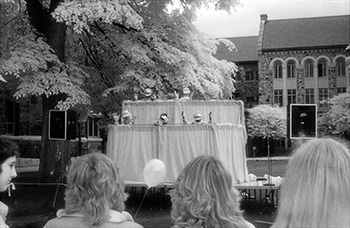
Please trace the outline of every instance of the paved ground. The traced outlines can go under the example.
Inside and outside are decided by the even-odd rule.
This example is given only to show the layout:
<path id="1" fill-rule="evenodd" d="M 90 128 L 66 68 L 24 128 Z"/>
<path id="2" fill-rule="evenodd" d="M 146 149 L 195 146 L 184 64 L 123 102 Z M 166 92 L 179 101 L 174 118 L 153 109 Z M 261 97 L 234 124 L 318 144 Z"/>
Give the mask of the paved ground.
<path id="1" fill-rule="evenodd" d="M 35 168 L 33 173 L 29 170 L 19 171 L 18 177 L 14 181 L 16 184 L 16 190 L 12 191 L 10 198 L 7 193 L 0 193 L 0 200 L 9 205 L 10 209 L 7 221 L 11 228 L 42 228 L 48 219 L 54 217 L 57 210 L 63 207 L 64 203 L 63 199 L 64 195 L 64 186 L 58 185 L 54 183 L 49 185 L 37 183 Z M 145 200 L 141 203 L 144 193 L 140 191 L 131 194 L 127 203 L 127 209 L 132 215 L 136 215 L 135 220 L 146 228 L 171 228 L 172 222 L 170 215 L 171 205 L 169 195 L 157 191 L 153 195 L 147 194 Z M 266 200 L 264 200 L 262 205 L 259 204 L 259 199 L 253 200 L 242 200 L 242 208 L 245 212 L 244 215 L 246 219 L 254 224 L 258 228 L 265 228 L 269 227 L 274 218 L 275 207 L 269 205 L 265 206 Z M 259 158 L 247 161 L 249 172 L 262 177 L 268 171 L 266 159 Z M 287 160 L 283 159 L 274 159 L 273 164 L 273 176 L 284 176 Z"/>

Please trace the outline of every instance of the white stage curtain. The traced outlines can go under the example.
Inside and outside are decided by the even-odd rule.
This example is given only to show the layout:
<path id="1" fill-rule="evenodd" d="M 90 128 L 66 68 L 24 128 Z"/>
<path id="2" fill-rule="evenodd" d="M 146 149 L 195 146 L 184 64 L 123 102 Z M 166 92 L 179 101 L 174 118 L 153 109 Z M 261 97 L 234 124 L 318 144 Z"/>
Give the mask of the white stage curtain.
<path id="1" fill-rule="evenodd" d="M 188 122 L 194 121 L 193 116 L 195 112 L 200 112 L 204 121 L 208 122 L 209 120 L 208 114 L 212 111 L 212 119 L 213 123 L 222 123 L 243 124 L 244 120 L 244 106 L 242 101 L 236 100 L 192 100 L 188 101 L 172 100 L 161 101 L 123 101 L 123 110 L 129 110 L 133 116 L 136 116 L 135 124 L 153 124 L 159 117 L 162 113 L 166 113 L 170 116 L 169 125 L 175 125 L 182 124 L 182 119 L 181 112 L 184 111 Z"/>
<path id="2" fill-rule="evenodd" d="M 120 171 L 120 174 L 123 180 L 135 181 L 139 182 L 143 182 L 143 170 L 144 166 L 150 159 L 157 158 L 159 140 L 158 139 L 158 129 L 155 127 L 146 126 L 126 125 L 128 126 L 121 125 L 117 126 L 109 125 L 108 132 L 107 150 L 107 154 L 111 159 L 115 161 Z"/>
<path id="3" fill-rule="evenodd" d="M 233 177 L 233 182 L 237 184 L 248 180 L 248 174 L 245 151 L 245 146 L 246 140 L 245 129 L 242 125 L 228 124 L 213 124 L 211 125 L 189 125 L 159 126 L 133 125 L 129 126 L 111 125 L 109 127 L 107 149 L 107 155 L 115 161 L 120 169 L 121 177 L 128 182 L 144 182 L 143 177 L 143 169 L 148 160 L 155 158 L 162 160 L 167 168 L 167 173 L 164 182 L 174 182 L 185 165 L 195 157 L 199 155 L 210 155 L 218 157 L 224 164 Z"/>

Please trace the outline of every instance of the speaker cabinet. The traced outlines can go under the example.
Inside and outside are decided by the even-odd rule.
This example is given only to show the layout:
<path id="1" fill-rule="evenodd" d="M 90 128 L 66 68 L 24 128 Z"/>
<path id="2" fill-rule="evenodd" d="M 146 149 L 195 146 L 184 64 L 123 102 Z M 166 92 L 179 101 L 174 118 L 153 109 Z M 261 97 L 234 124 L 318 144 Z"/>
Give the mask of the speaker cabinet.
<path id="1" fill-rule="evenodd" d="M 290 104 L 290 138 L 294 139 L 311 138 L 317 138 L 317 105 L 315 104 Z"/>
<path id="2" fill-rule="evenodd" d="M 74 139 L 76 138 L 76 134 L 77 116 L 75 111 L 71 110 L 66 111 L 56 110 L 50 110 L 49 113 L 49 139 L 54 140 L 65 140 Z"/>

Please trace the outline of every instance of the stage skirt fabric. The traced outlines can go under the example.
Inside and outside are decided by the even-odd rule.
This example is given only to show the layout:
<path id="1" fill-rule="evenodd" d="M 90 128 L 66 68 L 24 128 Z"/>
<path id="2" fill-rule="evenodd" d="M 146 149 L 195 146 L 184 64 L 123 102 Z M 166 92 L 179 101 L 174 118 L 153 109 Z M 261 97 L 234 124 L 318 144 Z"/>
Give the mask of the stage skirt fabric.
<path id="1" fill-rule="evenodd" d="M 215 156 L 221 160 L 232 175 L 234 183 L 240 183 L 248 181 L 248 174 L 245 151 L 246 138 L 245 125 L 228 123 L 230 124 L 190 125 L 174 125 L 164 126 L 142 125 L 109 125 L 108 132 L 107 155 L 113 159 L 119 168 L 122 178 L 127 182 L 136 182 L 143 183 L 143 170 L 146 163 L 152 159 L 159 159 L 164 162 L 166 169 L 165 183 L 173 183 L 176 179 L 178 175 L 188 162 L 198 155 L 210 155 Z"/>

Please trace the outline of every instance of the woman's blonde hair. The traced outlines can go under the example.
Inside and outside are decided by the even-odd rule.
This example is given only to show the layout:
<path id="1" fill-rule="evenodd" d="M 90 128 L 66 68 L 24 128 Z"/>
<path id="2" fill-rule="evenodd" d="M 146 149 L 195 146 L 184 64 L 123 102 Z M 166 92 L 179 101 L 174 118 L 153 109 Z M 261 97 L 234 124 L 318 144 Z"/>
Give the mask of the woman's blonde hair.
<path id="1" fill-rule="evenodd" d="M 171 215 L 174 221 L 174 228 L 184 227 L 217 228 L 227 228 L 242 227 L 243 221 L 242 211 L 240 211 L 239 196 L 239 192 L 234 188 L 231 176 L 220 161 L 214 157 L 210 156 L 198 156 L 189 163 L 178 177 L 174 185 L 174 188 L 171 193 L 172 205 L 172 210 Z"/>
<path id="2" fill-rule="evenodd" d="M 121 212 L 125 209 L 125 201 L 127 198 L 124 185 L 118 173 L 118 169 L 113 161 L 105 155 L 101 153 L 92 153 L 83 156 L 73 161 L 68 171 L 67 186 L 65 194 L 65 209 L 67 214 L 70 214 L 78 212 L 83 214 L 83 221 L 90 225 L 98 225 L 106 221 L 109 210 L 115 210 Z"/>
<path id="3" fill-rule="evenodd" d="M 350 227 L 350 154 L 348 148 L 343 144 L 331 138 L 320 138 L 311 140 L 301 145 L 296 151 L 288 163 L 286 175 L 281 188 L 281 200 L 276 219 L 273 228 L 321 228 L 332 227 L 336 228 L 345 227 Z"/>

